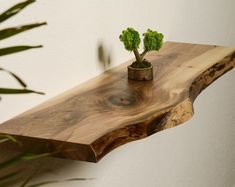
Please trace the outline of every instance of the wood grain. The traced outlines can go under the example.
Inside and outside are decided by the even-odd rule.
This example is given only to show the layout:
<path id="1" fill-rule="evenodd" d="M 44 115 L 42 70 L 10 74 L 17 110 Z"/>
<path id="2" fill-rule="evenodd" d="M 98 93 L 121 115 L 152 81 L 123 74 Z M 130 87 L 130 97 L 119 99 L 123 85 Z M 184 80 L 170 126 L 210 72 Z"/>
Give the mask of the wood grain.
<path id="1" fill-rule="evenodd" d="M 152 80 L 153 78 L 153 68 L 151 64 L 151 67 L 145 68 L 134 68 L 130 66 L 132 65 L 130 65 L 127 67 L 128 71 L 128 79 L 132 80 L 136 80 L 143 81 Z"/>
<path id="2" fill-rule="evenodd" d="M 159 131 L 173 127 L 183 123 L 188 120 L 193 116 L 193 102 L 199 93 L 214 81 L 228 71 L 235 67 L 235 48 L 184 43 L 166 42 L 163 47 L 158 53 L 154 52 L 150 53 L 145 57 L 152 62 L 154 69 L 154 79 L 151 81 L 136 81 L 128 80 L 126 67 L 130 64 L 130 61 L 106 72 L 65 93 L 58 96 L 0 125 L 0 133 L 14 135 L 25 144 L 20 149 L 32 149 L 38 152 L 47 151 L 60 151 L 56 156 L 72 159 L 94 162 L 98 161 L 110 151 L 123 144 L 149 136 Z"/>

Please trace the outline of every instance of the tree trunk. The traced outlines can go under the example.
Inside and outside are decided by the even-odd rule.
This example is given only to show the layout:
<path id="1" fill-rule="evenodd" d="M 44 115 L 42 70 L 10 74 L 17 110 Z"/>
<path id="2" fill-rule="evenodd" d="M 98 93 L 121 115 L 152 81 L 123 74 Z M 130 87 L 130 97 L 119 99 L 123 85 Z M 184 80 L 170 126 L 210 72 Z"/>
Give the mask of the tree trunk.
<path id="1" fill-rule="evenodd" d="M 143 52 L 143 53 L 140 54 L 141 60 L 142 62 L 144 58 L 144 57 L 148 51 L 146 48 Z"/>
<path id="2" fill-rule="evenodd" d="M 136 59 L 137 62 L 141 63 L 142 61 L 141 57 L 137 49 L 134 49 L 133 51 L 135 55 Z"/>

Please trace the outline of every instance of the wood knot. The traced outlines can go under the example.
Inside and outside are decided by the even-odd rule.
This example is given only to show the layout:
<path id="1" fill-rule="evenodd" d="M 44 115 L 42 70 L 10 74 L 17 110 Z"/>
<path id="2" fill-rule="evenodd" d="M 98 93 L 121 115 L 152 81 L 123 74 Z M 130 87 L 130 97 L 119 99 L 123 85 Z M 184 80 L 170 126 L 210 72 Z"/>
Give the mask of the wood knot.
<path id="1" fill-rule="evenodd" d="M 113 95 L 108 98 L 108 99 L 112 104 L 120 106 L 128 106 L 132 105 L 136 103 L 136 98 L 131 94 L 121 94 L 119 95 Z"/>

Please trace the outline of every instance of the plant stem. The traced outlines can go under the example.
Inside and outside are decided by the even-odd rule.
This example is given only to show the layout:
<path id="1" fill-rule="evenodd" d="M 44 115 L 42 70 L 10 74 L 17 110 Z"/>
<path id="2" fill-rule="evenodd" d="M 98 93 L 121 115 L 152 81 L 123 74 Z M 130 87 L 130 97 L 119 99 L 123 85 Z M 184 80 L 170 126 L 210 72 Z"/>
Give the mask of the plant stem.
<path id="1" fill-rule="evenodd" d="M 140 63 L 142 62 L 142 59 L 137 49 L 134 49 L 133 51 L 135 55 L 136 59 L 137 62 Z"/>
<path id="2" fill-rule="evenodd" d="M 144 57 L 148 51 L 146 48 L 140 55 L 141 59 L 142 62 Z"/>

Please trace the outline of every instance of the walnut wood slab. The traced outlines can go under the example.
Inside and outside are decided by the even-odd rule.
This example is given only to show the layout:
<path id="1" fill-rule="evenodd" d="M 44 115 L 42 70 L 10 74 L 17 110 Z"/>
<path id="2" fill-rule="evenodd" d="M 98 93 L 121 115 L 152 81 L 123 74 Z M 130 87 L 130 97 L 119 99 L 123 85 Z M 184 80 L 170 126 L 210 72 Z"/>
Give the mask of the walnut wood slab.
<path id="1" fill-rule="evenodd" d="M 59 152 L 56 156 L 73 159 L 94 162 L 99 161 L 102 157 L 115 148 L 123 144 L 149 136 L 156 132 L 176 126 L 183 123 L 191 118 L 193 114 L 193 102 L 199 93 L 214 81 L 228 71 L 235 67 L 235 48 L 182 43 L 166 42 L 160 52 L 152 52 L 145 57 L 154 64 L 154 79 L 151 81 L 132 81 L 127 79 L 127 66 L 131 61 L 127 62 L 96 77 L 73 89 L 34 108 L 0 125 L 0 133 L 14 135 L 24 143 L 21 149 L 33 149 L 39 152 L 46 151 Z"/>

